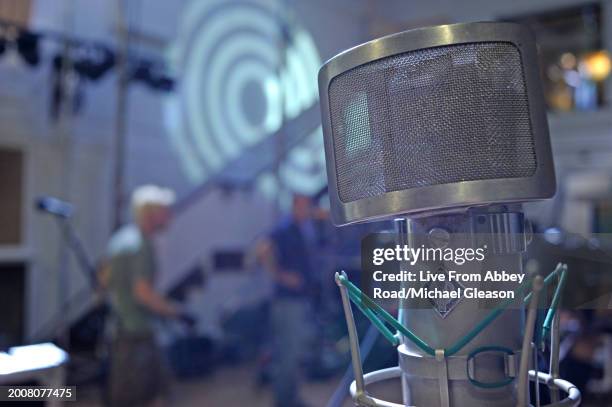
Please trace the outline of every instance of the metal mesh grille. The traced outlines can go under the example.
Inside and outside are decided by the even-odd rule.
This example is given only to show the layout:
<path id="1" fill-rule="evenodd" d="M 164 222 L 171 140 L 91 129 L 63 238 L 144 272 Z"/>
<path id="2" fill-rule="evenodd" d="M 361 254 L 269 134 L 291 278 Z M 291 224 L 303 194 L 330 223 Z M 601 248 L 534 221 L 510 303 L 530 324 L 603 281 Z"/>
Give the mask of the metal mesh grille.
<path id="1" fill-rule="evenodd" d="M 338 190 L 341 201 L 349 202 L 390 192 L 418 187 L 474 180 L 529 177 L 536 171 L 536 158 L 520 53 L 512 43 L 490 42 L 454 45 L 409 52 L 370 62 L 336 76 L 329 85 L 329 98 Z"/>

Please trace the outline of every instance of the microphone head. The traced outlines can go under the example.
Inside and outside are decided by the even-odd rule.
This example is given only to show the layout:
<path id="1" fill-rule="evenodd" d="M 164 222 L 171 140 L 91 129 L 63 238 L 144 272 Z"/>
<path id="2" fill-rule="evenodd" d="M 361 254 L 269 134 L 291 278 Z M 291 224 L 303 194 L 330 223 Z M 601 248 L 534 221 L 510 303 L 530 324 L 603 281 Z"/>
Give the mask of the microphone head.
<path id="1" fill-rule="evenodd" d="M 69 218 L 72 216 L 74 209 L 73 205 L 69 203 L 56 198 L 47 196 L 37 198 L 35 207 L 39 210 L 63 218 Z"/>
<path id="2" fill-rule="evenodd" d="M 544 102 L 541 89 L 535 40 L 528 28 L 512 23 L 468 23 L 439 26 L 403 32 L 366 43 L 339 54 L 324 65 L 319 72 L 319 87 L 332 219 L 338 225 L 402 215 L 415 216 L 482 205 L 530 201 L 552 197 L 557 191 Z"/>

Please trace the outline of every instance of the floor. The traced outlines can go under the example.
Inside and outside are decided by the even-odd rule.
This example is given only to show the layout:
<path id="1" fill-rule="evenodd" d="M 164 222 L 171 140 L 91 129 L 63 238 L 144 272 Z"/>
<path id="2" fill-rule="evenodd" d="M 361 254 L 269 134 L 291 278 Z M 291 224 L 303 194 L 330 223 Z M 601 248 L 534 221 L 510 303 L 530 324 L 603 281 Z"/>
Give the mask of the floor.
<path id="1" fill-rule="evenodd" d="M 174 398 L 170 405 L 180 407 L 196 406 L 211 407 L 273 407 L 271 393 L 268 387 L 257 387 L 254 380 L 255 374 L 254 366 L 233 366 L 218 369 L 215 373 L 202 379 L 180 382 L 175 383 Z M 326 381 L 305 383 L 301 391 L 303 400 L 313 407 L 324 407 L 338 385 L 340 376 Z M 73 405 L 77 407 L 102 407 L 98 388 L 81 387 L 77 389 L 77 402 Z M 391 391 L 395 388 L 399 391 L 399 383 L 388 383 Z M 354 405 L 348 398 L 341 407 L 351 407 Z"/>
<path id="2" fill-rule="evenodd" d="M 269 387 L 257 387 L 254 380 L 255 374 L 255 367 L 246 365 L 220 368 L 213 374 L 202 379 L 178 382 L 174 386 L 174 398 L 170 405 L 178 407 L 189 407 L 193 406 L 204 407 L 273 407 L 272 400 Z M 312 407 L 325 407 L 341 379 L 337 377 L 326 381 L 305 383 L 302 388 L 302 398 Z M 77 402 L 69 404 L 76 407 L 102 407 L 98 388 L 80 386 L 77 390 Z M 369 389 L 374 396 L 395 402 L 399 402 L 400 382 L 389 382 Z M 601 404 L 589 404 L 583 403 L 583 407 L 608 406 L 612 405 L 605 402 Z M 347 399 L 341 407 L 353 407 L 351 400 Z"/>

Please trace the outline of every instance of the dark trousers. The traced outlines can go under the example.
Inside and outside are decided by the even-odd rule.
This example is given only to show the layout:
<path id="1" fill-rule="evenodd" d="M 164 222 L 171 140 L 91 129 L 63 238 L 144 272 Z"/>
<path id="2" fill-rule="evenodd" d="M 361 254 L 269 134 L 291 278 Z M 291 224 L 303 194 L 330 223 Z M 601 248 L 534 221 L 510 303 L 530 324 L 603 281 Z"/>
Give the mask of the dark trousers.
<path id="1" fill-rule="evenodd" d="M 152 334 L 137 335 L 121 333 L 112 342 L 110 352 L 109 402 L 112 407 L 130 406 L 145 406 L 156 399 L 167 396 L 168 392 L 170 377 L 168 369 L 162 354 Z"/>
<path id="2" fill-rule="evenodd" d="M 304 349 L 306 315 L 307 305 L 302 299 L 286 299 L 280 298 L 274 300 L 271 309 L 271 320 L 273 340 L 273 387 L 276 406 L 290 407 L 298 404 L 300 399 L 298 385 L 300 364 Z"/>

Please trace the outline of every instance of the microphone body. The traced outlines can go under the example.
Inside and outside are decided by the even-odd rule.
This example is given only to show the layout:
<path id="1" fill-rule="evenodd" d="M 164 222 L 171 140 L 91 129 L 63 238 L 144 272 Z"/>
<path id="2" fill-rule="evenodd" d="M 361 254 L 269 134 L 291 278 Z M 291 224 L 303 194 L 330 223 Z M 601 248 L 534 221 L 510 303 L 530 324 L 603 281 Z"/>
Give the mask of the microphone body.
<path id="1" fill-rule="evenodd" d="M 439 283 L 440 290 L 474 290 L 507 291 L 517 287 L 509 282 L 483 282 L 482 277 L 487 270 L 506 271 L 522 276 L 522 255 L 529 240 L 520 203 L 550 198 L 557 191 L 543 95 L 541 90 L 535 41 L 530 31 L 519 25 L 507 23 L 467 23 L 417 29 L 378 39 L 345 51 L 325 63 L 318 76 L 332 219 L 336 225 L 395 218 L 397 242 L 411 247 L 438 248 L 487 248 L 486 260 L 458 265 L 436 260 L 401 266 L 444 274 L 460 271 L 469 281 Z M 504 308 L 494 320 L 451 354 L 444 354 L 492 312 L 499 300 L 462 298 L 453 300 L 400 300 L 400 322 L 436 350 L 435 355 L 429 354 L 402 335 L 397 350 L 401 374 L 404 405 L 436 407 L 470 406 L 481 407 L 520 405 L 517 388 L 524 319 L 521 307 Z M 433 290 L 436 283 L 430 282 L 424 287 Z M 402 283 L 405 289 L 416 284 Z"/>
<path id="2" fill-rule="evenodd" d="M 502 383 L 518 376 L 523 327 L 523 309 L 515 305 L 503 311 L 494 321 L 456 353 L 446 358 L 444 363 L 427 354 L 403 336 L 398 349 L 399 365 L 402 369 L 402 386 L 405 405 L 434 406 L 515 407 L 517 402 L 516 388 L 512 385 L 483 389 L 473 383 Z M 395 220 L 398 241 L 411 247 L 440 248 L 486 248 L 487 252 L 484 262 L 467 262 L 459 266 L 451 262 L 433 260 L 405 266 L 401 270 L 431 270 L 447 276 L 447 282 L 436 284 L 444 292 L 475 290 L 494 292 L 513 291 L 517 284 L 510 282 L 482 282 L 486 270 L 503 270 L 517 274 L 522 273 L 522 253 L 526 248 L 526 239 L 524 218 L 519 205 L 509 208 L 502 205 L 456 213 L 417 218 L 399 218 Z M 438 299 L 425 302 L 421 299 L 402 300 L 399 306 L 402 310 L 400 322 L 436 349 L 450 349 L 485 318 L 501 300 L 463 299 Z M 464 277 L 465 281 L 454 281 L 448 276 L 450 271 Z M 480 352 L 492 346 L 498 349 L 506 349 L 508 353 L 497 351 Z M 407 288 L 415 283 L 403 283 Z"/>

